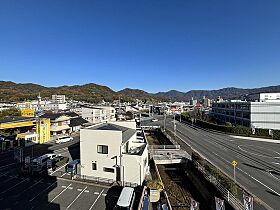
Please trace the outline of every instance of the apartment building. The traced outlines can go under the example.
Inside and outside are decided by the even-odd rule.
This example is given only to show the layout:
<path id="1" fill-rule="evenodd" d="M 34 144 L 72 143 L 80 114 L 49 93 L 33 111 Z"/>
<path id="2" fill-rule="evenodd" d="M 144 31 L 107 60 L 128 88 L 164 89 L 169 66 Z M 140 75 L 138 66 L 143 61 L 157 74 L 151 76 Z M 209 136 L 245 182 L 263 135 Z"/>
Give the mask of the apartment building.
<path id="1" fill-rule="evenodd" d="M 212 107 L 212 111 L 211 113 L 213 117 L 221 121 L 225 122 L 229 122 L 235 125 L 239 125 L 247 127 L 259 128 L 280 130 L 280 102 L 279 98 L 280 94 L 278 93 L 262 93 L 249 96 L 249 101 L 233 100 L 229 101 L 225 101 L 213 103 Z"/>
<path id="2" fill-rule="evenodd" d="M 52 95 L 52 102 L 57 103 L 66 103 L 66 99 L 65 95 Z"/>
<path id="3" fill-rule="evenodd" d="M 67 135 L 70 134 L 71 130 L 70 123 L 70 117 L 65 114 L 61 113 L 46 113 L 41 117 L 50 119 L 50 124 L 51 122 L 50 128 L 50 132 L 51 136 Z"/>
<path id="4" fill-rule="evenodd" d="M 120 122 L 101 123 L 93 126 L 81 129 L 80 139 L 81 137 L 80 146 L 81 168 L 81 174 L 90 177 L 99 177 L 113 180 L 122 183 L 126 182 L 141 185 L 148 169 L 148 148 L 146 139 L 142 130 L 137 130 L 135 121 L 124 121 Z"/>
<path id="5" fill-rule="evenodd" d="M 115 108 L 107 106 L 101 106 L 99 107 L 82 107 L 82 118 L 83 118 L 89 122 L 95 124 L 103 122 L 114 121 L 116 120 L 115 114 L 116 116 L 115 109 Z"/>

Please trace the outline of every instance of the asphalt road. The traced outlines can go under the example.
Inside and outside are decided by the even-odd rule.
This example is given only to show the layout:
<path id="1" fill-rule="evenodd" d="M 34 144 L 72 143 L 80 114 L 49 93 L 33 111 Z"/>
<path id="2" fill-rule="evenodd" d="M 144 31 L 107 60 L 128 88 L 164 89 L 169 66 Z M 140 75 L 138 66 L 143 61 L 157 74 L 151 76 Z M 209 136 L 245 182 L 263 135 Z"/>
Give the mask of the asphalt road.
<path id="1" fill-rule="evenodd" d="M 181 138 L 186 143 L 205 157 L 227 174 L 233 178 L 233 169 L 231 162 L 235 159 L 238 163 L 236 170 L 236 181 L 243 186 L 249 191 L 266 203 L 272 209 L 280 209 L 280 144 L 271 143 L 235 138 L 223 133 L 214 132 L 196 127 L 176 121 L 177 136 Z M 174 132 L 174 126 L 173 119 L 167 117 L 166 124 L 166 128 Z M 144 124 L 155 125 L 163 125 L 163 117 L 157 122 L 146 121 Z"/>

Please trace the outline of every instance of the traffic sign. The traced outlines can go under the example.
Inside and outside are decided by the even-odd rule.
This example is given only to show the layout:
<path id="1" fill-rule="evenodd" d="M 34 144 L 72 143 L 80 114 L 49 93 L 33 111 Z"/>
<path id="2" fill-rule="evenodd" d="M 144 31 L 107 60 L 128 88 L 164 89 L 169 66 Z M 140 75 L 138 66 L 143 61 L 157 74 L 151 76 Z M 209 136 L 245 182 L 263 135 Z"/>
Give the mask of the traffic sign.
<path id="1" fill-rule="evenodd" d="M 236 167 L 237 165 L 237 161 L 233 160 L 231 164 L 234 166 L 232 167 Z"/>

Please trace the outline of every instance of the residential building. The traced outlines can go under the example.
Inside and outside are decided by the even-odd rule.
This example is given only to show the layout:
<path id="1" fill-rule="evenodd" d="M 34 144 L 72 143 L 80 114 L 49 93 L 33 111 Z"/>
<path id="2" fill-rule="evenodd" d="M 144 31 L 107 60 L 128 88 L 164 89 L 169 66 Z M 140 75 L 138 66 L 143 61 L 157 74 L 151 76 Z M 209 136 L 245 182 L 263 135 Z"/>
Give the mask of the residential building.
<path id="1" fill-rule="evenodd" d="M 58 104 L 62 103 L 66 103 L 66 99 L 65 95 L 52 95 L 52 102 L 56 103 L 60 103 Z"/>
<path id="2" fill-rule="evenodd" d="M 247 127 L 257 128 L 272 129 L 280 130 L 280 103 L 276 96 L 274 100 L 272 97 L 265 97 L 269 99 L 263 99 L 261 94 L 259 98 L 260 102 L 246 101 L 236 100 L 219 102 L 214 104 L 213 102 L 211 115 L 217 119 L 223 122 L 229 122 L 235 125 L 239 125 Z"/>
<path id="3" fill-rule="evenodd" d="M 118 122 L 102 123 L 89 127 L 81 129 L 80 140 L 81 174 L 89 178 L 92 177 L 99 177 L 108 179 L 123 183 L 127 182 L 141 185 L 148 169 L 148 151 L 147 142 L 143 131 L 140 132 L 141 137 L 138 137 L 135 121 L 126 121 Z"/>
<path id="4" fill-rule="evenodd" d="M 108 106 L 103 106 L 95 107 L 86 106 L 82 107 L 82 118 L 83 118 L 89 122 L 95 124 L 103 122 L 114 121 L 116 120 L 116 115 L 115 108 Z"/>
<path id="5" fill-rule="evenodd" d="M 50 120 L 51 125 L 50 126 L 50 132 L 51 136 L 69 135 L 71 132 L 70 121 L 70 117 L 68 116 L 64 113 L 46 113 L 41 117 L 45 118 L 49 118 Z"/>

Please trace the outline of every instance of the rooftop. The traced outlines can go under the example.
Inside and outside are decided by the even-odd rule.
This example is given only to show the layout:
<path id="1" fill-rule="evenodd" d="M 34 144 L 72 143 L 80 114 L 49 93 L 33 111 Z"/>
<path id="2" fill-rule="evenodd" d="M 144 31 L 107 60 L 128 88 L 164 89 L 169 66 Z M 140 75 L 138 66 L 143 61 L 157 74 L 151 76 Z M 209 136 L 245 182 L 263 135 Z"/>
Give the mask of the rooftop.
<path id="1" fill-rule="evenodd" d="M 128 141 L 136 132 L 136 130 L 134 129 L 129 128 L 113 124 L 109 123 L 103 123 L 105 124 L 100 124 L 96 126 L 89 127 L 86 129 L 95 130 L 106 130 L 117 131 L 121 131 L 122 133 L 122 142 L 124 143 Z"/>

